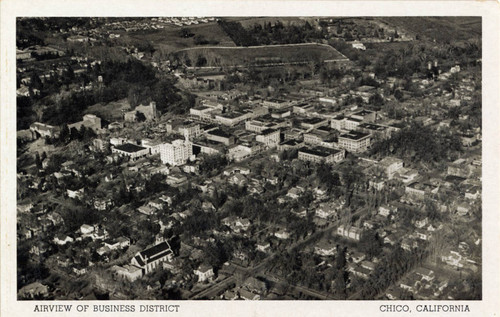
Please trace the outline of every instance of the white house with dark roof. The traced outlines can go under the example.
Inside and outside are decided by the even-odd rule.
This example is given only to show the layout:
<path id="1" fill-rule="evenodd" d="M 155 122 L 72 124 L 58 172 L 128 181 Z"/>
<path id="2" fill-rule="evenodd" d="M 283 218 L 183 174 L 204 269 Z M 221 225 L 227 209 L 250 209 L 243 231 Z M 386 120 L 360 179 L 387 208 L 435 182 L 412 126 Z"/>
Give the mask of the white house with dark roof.
<path id="1" fill-rule="evenodd" d="M 168 242 L 164 241 L 136 254 L 131 260 L 131 264 L 138 267 L 142 269 L 142 273 L 143 275 L 151 273 L 155 268 L 161 267 L 161 263 L 167 261 L 171 261 L 173 258 L 173 252 Z"/>

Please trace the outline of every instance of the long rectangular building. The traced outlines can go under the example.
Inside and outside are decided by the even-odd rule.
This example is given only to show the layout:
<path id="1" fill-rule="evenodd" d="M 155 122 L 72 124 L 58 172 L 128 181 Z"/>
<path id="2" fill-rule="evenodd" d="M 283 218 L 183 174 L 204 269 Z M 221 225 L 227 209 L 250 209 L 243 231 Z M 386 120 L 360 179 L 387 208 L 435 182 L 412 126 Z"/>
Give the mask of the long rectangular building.
<path id="1" fill-rule="evenodd" d="M 301 160 L 317 163 L 333 163 L 342 161 L 345 157 L 345 150 L 336 150 L 321 148 L 310 149 L 306 147 L 304 147 L 298 150 L 298 158 Z"/>
<path id="2" fill-rule="evenodd" d="M 371 134 L 355 131 L 351 131 L 340 135 L 338 139 L 339 147 L 344 149 L 350 152 L 357 153 L 365 151 L 370 147 L 371 143 Z"/>

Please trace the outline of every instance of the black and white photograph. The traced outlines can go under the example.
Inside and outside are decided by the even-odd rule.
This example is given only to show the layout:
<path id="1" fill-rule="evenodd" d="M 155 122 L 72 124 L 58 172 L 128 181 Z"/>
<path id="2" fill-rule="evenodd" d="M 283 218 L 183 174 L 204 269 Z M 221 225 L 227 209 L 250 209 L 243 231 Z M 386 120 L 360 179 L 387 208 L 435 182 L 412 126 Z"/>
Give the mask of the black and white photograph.
<path id="1" fill-rule="evenodd" d="M 134 17 L 128 18 L 18 18 L 16 27 L 17 93 L 17 151 L 18 299 L 222 299 L 226 300 L 423 299 L 481 299 L 481 17 Z"/>
<path id="2" fill-rule="evenodd" d="M 482 15 L 334 15 L 263 15 L 165 15 L 163 10 L 158 16 L 89 15 L 15 16 L 15 62 L 14 120 L 14 157 L 10 166 L 15 174 L 12 220 L 12 284 L 9 296 L 20 305 L 37 302 L 31 313 L 69 312 L 48 302 L 75 303 L 72 313 L 86 301 L 97 301 L 90 313 L 176 313 L 184 303 L 240 301 L 317 302 L 337 303 L 347 301 L 376 302 L 376 313 L 471 313 L 469 304 L 482 303 L 487 296 L 484 284 L 499 274 L 488 276 L 483 264 L 494 250 L 483 249 L 484 225 L 497 242 L 498 223 L 483 222 L 483 214 L 497 212 L 499 207 L 483 203 L 483 174 L 488 178 L 499 171 L 483 169 L 483 152 L 492 142 L 483 139 L 483 86 L 488 84 L 483 62 L 484 22 Z"/>

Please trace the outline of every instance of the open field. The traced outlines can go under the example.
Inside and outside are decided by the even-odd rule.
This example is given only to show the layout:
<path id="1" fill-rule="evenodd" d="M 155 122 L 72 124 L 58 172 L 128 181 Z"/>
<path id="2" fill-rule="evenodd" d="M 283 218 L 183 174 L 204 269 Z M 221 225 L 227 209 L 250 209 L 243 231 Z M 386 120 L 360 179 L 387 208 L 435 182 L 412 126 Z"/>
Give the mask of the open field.
<path id="1" fill-rule="evenodd" d="M 403 29 L 412 34 L 418 34 L 425 38 L 442 42 L 466 40 L 472 38 L 480 38 L 482 33 L 481 26 L 481 17 L 381 17 L 380 20 L 399 28 Z"/>
<path id="2" fill-rule="evenodd" d="M 228 66 L 266 65 L 276 63 L 299 63 L 313 61 L 322 61 L 343 59 L 347 58 L 332 47 L 327 45 L 306 43 L 306 44 L 271 45 L 267 46 L 239 47 L 216 47 L 194 48 L 187 49 L 176 52 L 179 57 L 191 60 L 193 63 L 197 60 L 199 56 L 204 56 L 207 60 L 207 66 L 211 67 Z"/>
<path id="3" fill-rule="evenodd" d="M 115 121 L 121 121 L 122 115 L 122 111 L 126 111 L 130 110 L 130 106 L 126 98 L 118 101 L 105 104 L 103 103 L 99 103 L 91 106 L 84 112 L 94 114 L 110 122 Z"/>
<path id="4" fill-rule="evenodd" d="M 182 49 L 197 46 L 194 42 L 194 37 L 198 35 L 204 36 L 208 40 L 218 41 L 220 46 L 235 46 L 234 42 L 227 36 L 217 23 L 206 23 L 208 24 L 203 24 L 180 27 L 171 25 L 167 25 L 164 29 L 132 32 L 127 32 L 123 31 L 120 38 L 120 42 L 124 43 L 145 42 L 151 42 L 155 48 L 165 53 L 168 53 Z M 188 29 L 194 36 L 186 38 L 180 36 L 181 29 Z"/>

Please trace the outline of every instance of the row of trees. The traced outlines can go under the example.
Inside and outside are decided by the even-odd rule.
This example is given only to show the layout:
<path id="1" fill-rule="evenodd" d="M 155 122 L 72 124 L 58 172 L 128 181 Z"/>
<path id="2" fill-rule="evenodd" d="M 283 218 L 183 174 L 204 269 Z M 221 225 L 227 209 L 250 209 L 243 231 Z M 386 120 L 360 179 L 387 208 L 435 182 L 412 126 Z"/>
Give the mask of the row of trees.
<path id="1" fill-rule="evenodd" d="M 262 24 L 256 24 L 252 27 L 248 28 L 243 27 L 240 22 L 232 21 L 228 21 L 221 19 L 218 22 L 221 27 L 235 43 L 238 46 L 253 46 L 260 45 L 285 44 L 304 43 L 313 40 L 321 39 L 325 38 L 326 34 L 324 30 L 317 30 L 308 22 L 306 22 L 302 25 L 293 24 L 286 26 L 282 22 L 276 21 L 273 25 L 270 22 Z"/>

